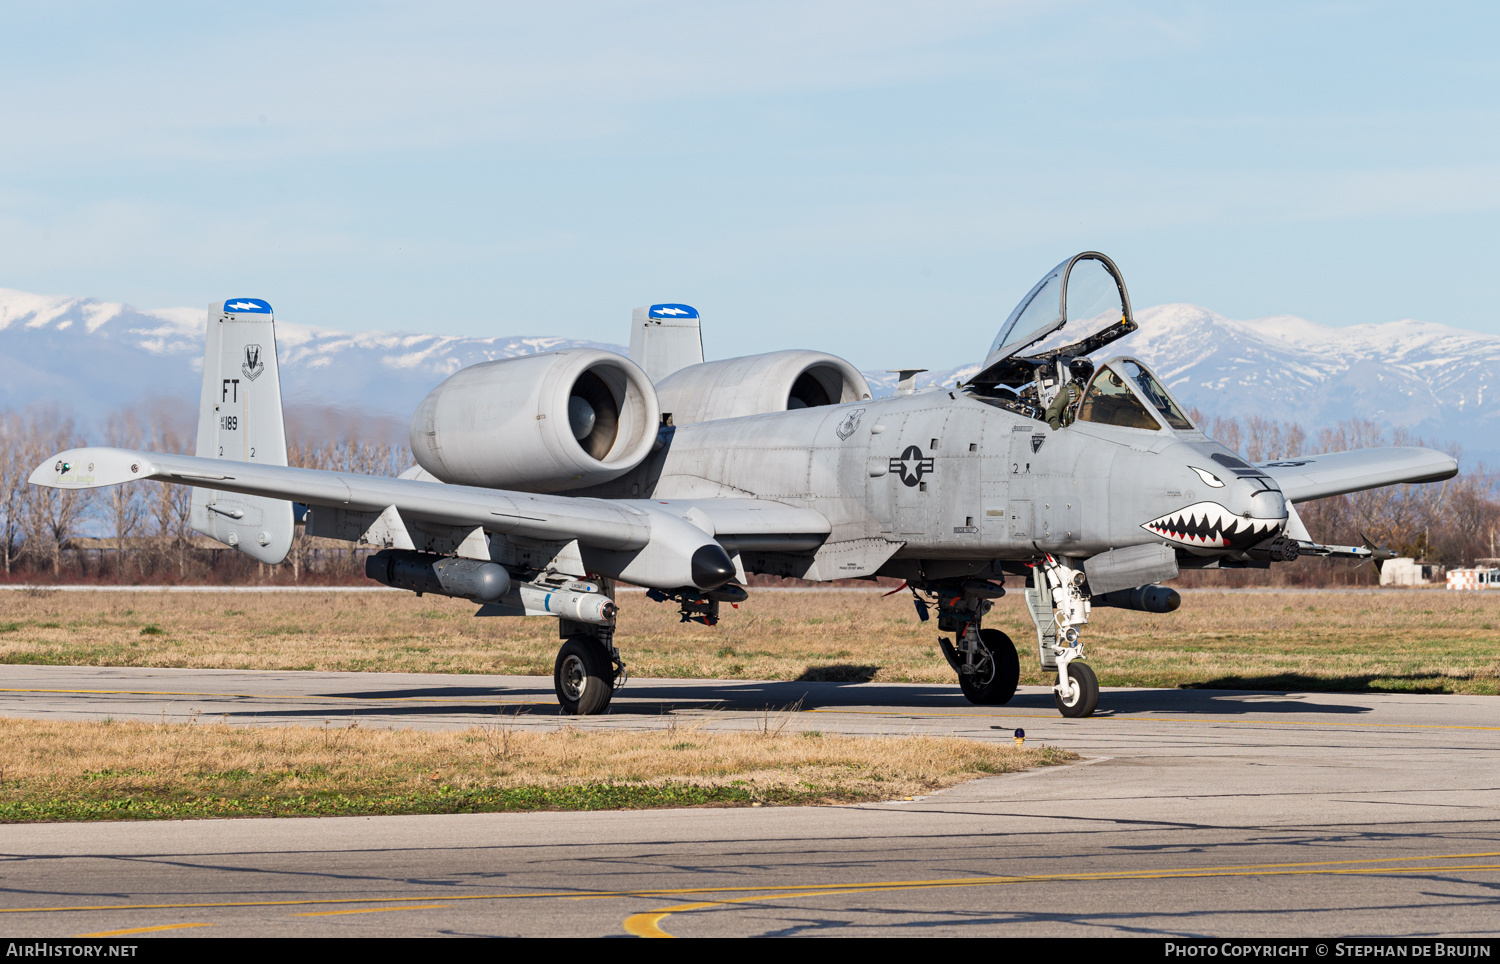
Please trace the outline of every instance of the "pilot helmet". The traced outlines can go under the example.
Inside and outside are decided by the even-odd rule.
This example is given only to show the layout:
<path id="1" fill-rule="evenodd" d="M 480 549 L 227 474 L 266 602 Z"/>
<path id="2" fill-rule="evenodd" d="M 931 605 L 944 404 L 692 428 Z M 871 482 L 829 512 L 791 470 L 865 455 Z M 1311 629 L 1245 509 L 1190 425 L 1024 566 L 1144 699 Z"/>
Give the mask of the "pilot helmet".
<path id="1" fill-rule="evenodd" d="M 1094 373 L 1094 364 L 1085 358 L 1074 358 L 1069 361 L 1068 365 L 1069 371 L 1072 377 L 1081 381 L 1085 381 Z"/>

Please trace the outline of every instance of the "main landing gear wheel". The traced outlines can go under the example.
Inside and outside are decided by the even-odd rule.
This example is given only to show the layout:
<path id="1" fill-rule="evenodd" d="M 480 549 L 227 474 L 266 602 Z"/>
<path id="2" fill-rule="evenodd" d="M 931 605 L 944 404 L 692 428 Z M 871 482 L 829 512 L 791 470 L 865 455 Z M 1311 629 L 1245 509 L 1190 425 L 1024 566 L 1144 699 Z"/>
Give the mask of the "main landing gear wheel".
<path id="1" fill-rule="evenodd" d="M 1071 697 L 1067 700 L 1054 690 L 1054 702 L 1060 713 L 1066 717 L 1079 718 L 1091 716 L 1096 711 L 1099 695 L 1099 687 L 1095 673 L 1087 664 L 1080 662 L 1069 662 L 1067 666 L 1068 675 L 1073 684 Z"/>
<path id="2" fill-rule="evenodd" d="M 1018 655 L 1012 640 L 1004 633 L 998 630 L 985 628 L 980 630 L 980 642 L 990 657 L 984 672 L 972 674 L 959 673 L 959 682 L 962 692 L 969 701 L 977 705 L 1002 705 L 1008 703 L 1014 695 L 1018 685 L 1020 672 Z"/>
<path id="3" fill-rule="evenodd" d="M 592 715 L 604 712 L 611 700 L 613 693 L 614 670 L 609 650 L 593 637 L 579 635 L 571 637 L 561 646 L 555 664 L 554 681 L 557 698 L 565 715 Z"/>

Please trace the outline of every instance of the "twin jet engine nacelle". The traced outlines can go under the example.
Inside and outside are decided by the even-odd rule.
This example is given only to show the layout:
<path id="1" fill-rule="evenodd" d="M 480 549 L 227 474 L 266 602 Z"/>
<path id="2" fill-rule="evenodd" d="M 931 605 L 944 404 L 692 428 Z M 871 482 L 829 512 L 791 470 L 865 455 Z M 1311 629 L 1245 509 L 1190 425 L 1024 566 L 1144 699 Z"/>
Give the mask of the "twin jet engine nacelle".
<path id="1" fill-rule="evenodd" d="M 662 412 L 669 413 L 675 425 L 858 401 L 872 397 L 866 378 L 849 362 L 830 354 L 807 350 L 787 350 L 697 364 L 679 370 L 662 379 L 657 388 Z"/>
<path id="2" fill-rule="evenodd" d="M 602 350 L 572 349 L 482 363 L 465 368 L 446 379 L 420 403 L 410 423 L 409 438 L 414 458 L 427 472 L 447 483 L 542 492 L 578 489 L 613 480 L 638 466 L 653 449 L 661 416 L 656 392 L 643 370 L 622 356 Z"/>

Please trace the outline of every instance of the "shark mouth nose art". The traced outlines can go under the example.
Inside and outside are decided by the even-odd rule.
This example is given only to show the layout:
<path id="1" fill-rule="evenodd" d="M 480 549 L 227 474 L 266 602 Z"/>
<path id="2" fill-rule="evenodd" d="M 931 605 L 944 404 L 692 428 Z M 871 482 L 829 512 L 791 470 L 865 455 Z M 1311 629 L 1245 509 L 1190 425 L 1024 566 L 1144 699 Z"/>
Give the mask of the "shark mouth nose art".
<path id="1" fill-rule="evenodd" d="M 1179 544 L 1199 548 L 1226 549 L 1245 549 L 1274 536 L 1284 527 L 1286 519 L 1276 518 L 1248 518 L 1235 514 L 1218 503 L 1205 501 L 1193 504 L 1143 524 L 1142 528 Z"/>

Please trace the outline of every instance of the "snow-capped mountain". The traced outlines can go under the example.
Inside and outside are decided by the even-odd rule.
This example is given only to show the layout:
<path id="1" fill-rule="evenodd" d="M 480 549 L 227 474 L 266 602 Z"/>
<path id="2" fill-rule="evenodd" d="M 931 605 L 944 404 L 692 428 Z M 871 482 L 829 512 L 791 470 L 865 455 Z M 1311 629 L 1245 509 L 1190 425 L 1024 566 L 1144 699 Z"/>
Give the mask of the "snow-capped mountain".
<path id="1" fill-rule="evenodd" d="M 1298 422 L 1311 429 L 1356 416 L 1412 431 L 1432 441 L 1459 441 L 1468 458 L 1493 462 L 1500 451 L 1500 409 L 1489 382 L 1500 379 L 1500 337 L 1411 320 L 1333 329 L 1291 315 L 1239 322 L 1194 305 L 1170 304 L 1137 311 L 1140 330 L 1100 354 L 1131 354 L 1152 367 L 1183 403 L 1213 415 L 1261 415 Z M 94 299 L 46 296 L 0 288 L 0 408 L 20 408 L 40 400 L 72 411 L 86 426 L 121 407 L 152 397 L 196 409 L 205 309 L 184 308 L 145 310 Z M 450 373 L 472 363 L 572 346 L 589 346 L 624 352 L 622 347 L 551 336 L 464 337 L 389 333 L 349 333 L 278 322 L 278 348 L 287 407 L 335 409 L 401 426 L 426 392 Z M 976 373 L 977 363 L 918 376 L 918 386 L 951 385 Z M 894 390 L 896 375 L 874 370 L 865 374 L 879 395 Z M 984 353 L 989 333 L 975 332 L 975 359 Z"/>
<path id="2" fill-rule="evenodd" d="M 1357 417 L 1407 431 L 1432 443 L 1459 442 L 1467 463 L 1478 459 L 1493 465 L 1500 456 L 1500 403 L 1489 383 L 1500 382 L 1500 336 L 1412 320 L 1334 328 L 1293 316 L 1278 316 L 1249 321 L 1234 320 L 1191 304 L 1166 304 L 1136 311 L 1139 330 L 1096 354 L 1096 361 L 1120 354 L 1134 356 L 1151 367 L 1183 404 L 1196 407 L 1205 414 L 1241 418 L 1258 415 L 1300 424 L 1309 430 Z M 977 374 L 978 364 L 918 375 L 918 387 L 953 384 Z M 897 376 L 880 373 L 881 388 L 892 390 Z"/>
<path id="3" fill-rule="evenodd" d="M 148 311 L 93 299 L 37 295 L 0 288 L 0 408 L 21 408 L 38 401 L 71 411 L 84 424 L 95 424 L 101 415 L 146 399 L 184 404 L 195 412 L 201 375 L 206 309 L 181 308 Z M 448 375 L 469 364 L 572 346 L 625 350 L 617 346 L 552 336 L 506 336 L 483 338 L 371 332 L 354 334 L 277 321 L 276 332 L 284 399 L 289 413 L 298 406 L 345 410 L 354 415 L 404 423 L 423 396 Z"/>
<path id="4" fill-rule="evenodd" d="M 1477 447 L 1498 448 L 1500 405 L 1489 384 L 1500 376 L 1500 337 L 1412 320 L 1332 328 L 1289 315 L 1249 321 L 1234 321 L 1192 304 L 1170 304 L 1147 309 L 1139 314 L 1140 330 L 1120 341 L 1120 351 L 1135 355 L 1152 367 L 1173 392 L 1208 413 L 1226 415 L 1259 414 L 1314 426 L 1330 424 L 1355 416 L 1410 430 L 1427 438 L 1453 440 Z"/>

